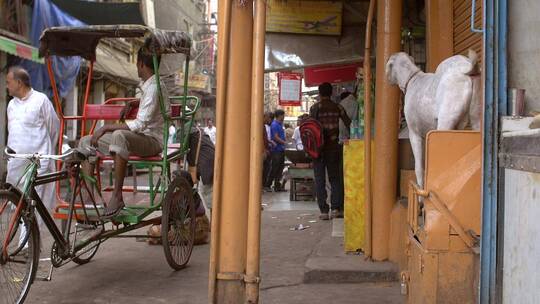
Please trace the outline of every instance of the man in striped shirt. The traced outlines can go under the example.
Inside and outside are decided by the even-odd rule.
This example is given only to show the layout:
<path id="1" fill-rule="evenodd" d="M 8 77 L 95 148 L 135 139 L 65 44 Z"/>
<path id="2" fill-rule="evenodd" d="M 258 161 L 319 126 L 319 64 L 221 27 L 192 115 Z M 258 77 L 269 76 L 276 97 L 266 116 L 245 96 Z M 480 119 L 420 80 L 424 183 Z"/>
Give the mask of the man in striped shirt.
<path id="1" fill-rule="evenodd" d="M 323 129 L 324 143 L 320 157 L 313 160 L 317 199 L 321 214 L 319 219 L 324 220 L 330 219 L 329 213 L 329 208 L 326 202 L 327 197 L 326 184 L 326 173 L 328 173 L 328 177 L 331 187 L 331 214 L 332 218 L 343 218 L 344 195 L 343 164 L 342 146 L 339 142 L 339 123 L 340 118 L 348 129 L 351 121 L 343 107 L 331 100 L 332 93 L 333 89 L 331 83 L 324 83 L 319 86 L 319 93 L 320 101 L 313 105 L 310 109 L 310 116 L 320 122 Z"/>

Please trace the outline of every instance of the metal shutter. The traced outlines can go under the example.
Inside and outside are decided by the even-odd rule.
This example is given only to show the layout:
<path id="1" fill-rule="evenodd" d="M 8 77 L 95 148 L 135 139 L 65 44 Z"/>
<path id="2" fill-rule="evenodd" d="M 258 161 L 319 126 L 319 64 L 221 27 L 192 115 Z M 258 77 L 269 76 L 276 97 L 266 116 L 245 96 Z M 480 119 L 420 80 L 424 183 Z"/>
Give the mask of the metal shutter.
<path id="1" fill-rule="evenodd" d="M 471 31 L 471 12 L 472 0 L 453 0 L 453 27 L 454 31 L 453 36 L 453 48 L 454 54 L 458 54 L 467 55 L 468 50 L 472 49 L 478 53 L 480 59 L 483 58 L 483 37 L 482 33 L 476 33 Z M 483 24 L 483 0 L 477 0 L 476 2 L 475 15 L 476 13 L 475 28 L 482 28 Z"/>

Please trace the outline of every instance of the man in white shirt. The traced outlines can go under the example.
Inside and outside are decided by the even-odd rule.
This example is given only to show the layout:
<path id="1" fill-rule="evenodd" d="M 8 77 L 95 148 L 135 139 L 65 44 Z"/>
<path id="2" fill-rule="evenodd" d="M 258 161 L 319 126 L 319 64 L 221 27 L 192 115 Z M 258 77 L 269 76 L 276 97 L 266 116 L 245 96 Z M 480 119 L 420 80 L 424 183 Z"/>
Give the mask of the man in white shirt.
<path id="1" fill-rule="evenodd" d="M 344 109 L 351 121 L 357 120 L 358 116 L 359 105 L 355 95 L 347 91 L 340 94 L 340 104 Z M 339 139 L 340 143 L 342 143 L 350 138 L 350 129 L 345 126 L 344 122 L 340 118 L 339 125 Z"/>
<path id="2" fill-rule="evenodd" d="M 213 122 L 210 118 L 207 122 L 207 127 L 204 128 L 205 133 L 210 137 L 210 139 L 215 146 L 216 140 L 216 129 L 214 125 L 213 126 Z"/>
<path id="3" fill-rule="evenodd" d="M 168 144 L 175 144 L 173 143 L 177 142 L 176 133 L 176 128 L 174 123 L 172 121 L 168 132 L 169 133 L 168 140 Z"/>
<path id="4" fill-rule="evenodd" d="M 302 141 L 301 137 L 300 128 L 301 123 L 302 125 L 303 120 L 307 118 L 308 116 L 307 114 L 303 114 L 299 116 L 297 122 L 297 126 L 294 130 L 294 132 L 292 138 L 294 142 L 296 150 L 300 151 L 304 150 Z"/>
<path id="5" fill-rule="evenodd" d="M 6 82 L 9 95 L 13 96 L 9 103 L 7 108 L 8 130 L 9 134 L 7 145 L 18 153 L 29 154 L 33 153 L 50 154 L 55 154 L 60 124 L 57 115 L 51 102 L 46 95 L 32 89 L 28 72 L 20 67 L 11 67 L 8 72 Z M 7 166 L 7 182 L 15 186 L 24 173 L 29 160 L 17 159 L 9 159 Z M 36 187 L 37 192 L 45 206 L 50 210 L 55 206 L 54 182 Z M 42 159 L 38 171 L 38 175 L 54 172 L 55 168 L 55 161 Z M 17 186 L 22 186 L 22 182 Z"/>
<path id="6" fill-rule="evenodd" d="M 128 158 L 132 155 L 147 157 L 158 155 L 163 149 L 164 142 L 163 134 L 164 122 L 160 107 L 156 79 L 154 73 L 152 55 L 144 54 L 141 48 L 137 56 L 137 64 L 138 76 L 142 79 L 141 96 L 137 101 L 127 104 L 122 113 L 122 119 L 134 107 L 138 107 L 138 112 L 135 120 L 128 121 L 123 123 L 106 125 L 96 131 L 91 135 L 81 138 L 79 146 L 85 148 L 94 147 L 103 154 L 113 156 L 115 173 L 113 194 L 102 216 L 107 218 L 116 216 L 125 205 L 123 201 L 122 191 Z M 162 81 L 160 86 L 165 108 L 169 112 L 168 92 Z M 87 174 L 93 174 L 93 168 L 88 162 L 84 168 Z"/>

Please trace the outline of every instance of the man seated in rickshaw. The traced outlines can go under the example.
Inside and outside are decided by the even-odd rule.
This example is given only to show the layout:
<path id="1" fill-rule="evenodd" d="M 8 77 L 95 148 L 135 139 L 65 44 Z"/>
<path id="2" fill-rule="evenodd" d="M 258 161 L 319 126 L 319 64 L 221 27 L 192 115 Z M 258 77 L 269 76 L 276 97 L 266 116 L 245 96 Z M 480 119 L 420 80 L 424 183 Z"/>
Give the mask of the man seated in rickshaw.
<path id="1" fill-rule="evenodd" d="M 114 188 L 111 199 L 104 210 L 103 217 L 110 218 L 116 216 L 125 205 L 123 199 L 122 192 L 128 159 L 130 155 L 145 157 L 157 156 L 163 149 L 163 127 L 164 121 L 160 109 L 157 85 L 154 73 L 152 55 L 146 54 L 140 49 L 137 55 L 137 67 L 138 75 L 142 80 L 141 95 L 138 100 L 127 104 L 122 113 L 122 118 L 134 107 L 138 107 L 138 112 L 135 120 L 114 124 L 105 125 L 101 128 L 96 130 L 93 135 L 84 136 L 80 141 L 79 147 L 87 149 L 93 147 L 103 154 L 112 156 L 114 160 Z M 162 82 L 161 88 L 165 109 L 169 110 L 168 93 Z M 84 171 L 88 174 L 94 174 L 93 166 L 88 162 L 84 167 Z"/>

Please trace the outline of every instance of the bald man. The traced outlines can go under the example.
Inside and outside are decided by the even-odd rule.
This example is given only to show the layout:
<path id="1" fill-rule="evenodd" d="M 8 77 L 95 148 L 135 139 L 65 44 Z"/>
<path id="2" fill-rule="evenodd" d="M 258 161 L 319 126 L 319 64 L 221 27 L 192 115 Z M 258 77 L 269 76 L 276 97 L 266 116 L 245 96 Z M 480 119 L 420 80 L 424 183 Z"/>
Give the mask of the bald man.
<path id="1" fill-rule="evenodd" d="M 18 153 L 28 153 L 55 154 L 60 124 L 58 117 L 50 100 L 46 95 L 32 89 L 28 72 L 20 67 L 10 67 L 6 79 L 6 83 L 9 95 L 13 96 L 8 105 L 7 109 L 8 131 L 8 146 Z M 28 160 L 18 159 L 9 159 L 7 167 L 7 182 L 16 187 L 19 180 L 28 164 Z M 46 207 L 51 210 L 55 205 L 54 183 L 36 186 L 37 192 Z M 55 171 L 55 161 L 42 159 L 38 171 L 39 175 Z"/>

